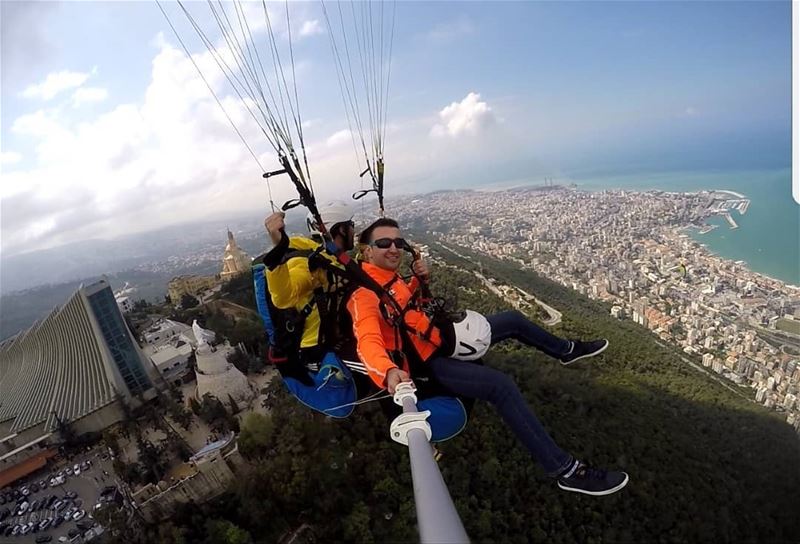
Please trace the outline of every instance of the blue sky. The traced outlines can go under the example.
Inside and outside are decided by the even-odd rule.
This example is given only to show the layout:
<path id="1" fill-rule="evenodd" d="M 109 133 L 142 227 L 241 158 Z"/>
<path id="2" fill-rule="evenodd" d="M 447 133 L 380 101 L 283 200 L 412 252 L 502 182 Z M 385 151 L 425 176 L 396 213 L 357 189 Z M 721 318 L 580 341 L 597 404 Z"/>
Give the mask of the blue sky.
<path id="1" fill-rule="evenodd" d="M 388 195 L 428 189 L 518 181 L 693 169 L 786 168 L 790 163 L 791 95 L 791 4 L 787 2 L 403 2 L 397 4 L 386 149 Z M 264 206 L 267 196 L 257 168 L 188 62 L 157 6 L 150 2 L 5 2 L 0 3 L 2 19 L 2 255 L 89 238 L 106 238 L 209 217 L 229 217 Z M 321 197 L 344 197 L 360 187 L 355 175 L 360 166 L 346 132 L 347 125 L 320 3 L 291 3 L 300 102 L 315 184 Z M 206 53 L 173 3 L 166 6 L 197 58 Z M 267 169 L 276 166 L 271 150 L 252 128 L 244 127 Z M 273 182 L 277 200 L 294 196 L 287 180 Z M 218 75 L 214 85 L 222 97 L 231 93 Z M 189 4 L 194 14 L 208 13 L 203 2 Z M 270 9 L 282 15 L 284 3 L 269 3 Z"/>

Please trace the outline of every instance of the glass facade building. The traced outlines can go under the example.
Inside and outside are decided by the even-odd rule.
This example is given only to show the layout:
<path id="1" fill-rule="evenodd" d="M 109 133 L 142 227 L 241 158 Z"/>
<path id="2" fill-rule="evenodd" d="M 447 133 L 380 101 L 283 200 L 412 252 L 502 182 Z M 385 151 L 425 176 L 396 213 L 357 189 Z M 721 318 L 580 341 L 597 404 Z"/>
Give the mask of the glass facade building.
<path id="1" fill-rule="evenodd" d="M 130 335 L 121 313 L 117 305 L 111 287 L 107 285 L 93 294 L 86 294 L 91 307 L 113 359 L 127 387 L 132 395 L 142 394 L 153 386 L 143 367 L 141 359 Z"/>

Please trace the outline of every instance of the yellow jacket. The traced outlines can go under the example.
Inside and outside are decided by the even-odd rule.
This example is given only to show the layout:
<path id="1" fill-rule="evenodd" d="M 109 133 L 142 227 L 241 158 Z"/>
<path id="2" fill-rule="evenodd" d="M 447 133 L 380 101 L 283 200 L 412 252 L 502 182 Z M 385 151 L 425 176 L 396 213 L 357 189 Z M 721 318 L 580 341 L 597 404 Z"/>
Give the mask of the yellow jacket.
<path id="1" fill-rule="evenodd" d="M 307 256 L 302 254 L 295 257 L 291 257 L 285 262 L 276 266 L 271 270 L 266 267 L 265 272 L 269 291 L 273 304 L 280 309 L 294 308 L 300 311 L 313 300 L 316 287 L 322 287 L 325 292 L 330 294 L 337 288 L 336 281 L 329 281 L 328 274 L 324 269 L 318 268 L 313 271 L 309 271 L 309 262 Z M 315 347 L 319 342 L 321 319 L 317 305 L 313 303 L 313 309 L 306 319 L 300 345 L 301 349 Z M 298 250 L 315 250 L 320 246 L 319 242 L 303 237 L 290 237 L 287 251 Z M 324 251 L 319 254 L 328 259 L 341 268 L 336 258 Z"/>

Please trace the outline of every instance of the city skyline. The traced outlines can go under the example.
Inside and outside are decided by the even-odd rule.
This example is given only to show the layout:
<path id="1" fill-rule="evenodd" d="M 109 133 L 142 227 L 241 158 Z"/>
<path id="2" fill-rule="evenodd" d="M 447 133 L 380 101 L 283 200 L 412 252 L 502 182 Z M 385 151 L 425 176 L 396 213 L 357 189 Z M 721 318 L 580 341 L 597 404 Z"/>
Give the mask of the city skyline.
<path id="1" fill-rule="evenodd" d="M 403 4 L 397 6 L 387 138 L 387 195 L 524 179 L 562 178 L 588 172 L 624 172 L 716 168 L 785 168 L 789 162 L 791 83 L 790 3 L 628 4 L 481 3 Z M 112 239 L 120 235 L 268 207 L 266 191 L 259 172 L 189 63 L 156 5 L 143 3 L 66 3 L 38 4 L 3 2 L 3 17 L 2 256 L 91 238 Z M 351 146 L 322 12 L 318 4 L 291 3 L 300 98 L 307 134 L 311 168 L 320 197 L 345 197 L 358 188 L 356 157 Z M 294 196 L 289 182 L 272 183 L 277 202 Z M 261 149 L 267 165 L 277 164 L 268 149 Z M 189 48 L 202 59 L 203 47 L 194 42 Z M 285 28 L 277 31 L 285 46 Z"/>
<path id="2" fill-rule="evenodd" d="M 593 193 L 556 188 L 490 193 L 459 191 L 430 197 L 424 210 L 414 201 L 404 203 L 400 209 L 404 222 L 420 226 L 447 250 L 472 261 L 464 251 L 506 260 L 588 297 L 609 303 L 611 317 L 631 320 L 651 330 L 659 341 L 683 350 L 682 362 L 700 369 L 700 364 L 742 388 L 735 392 L 771 408 L 784 411 L 787 423 L 800 431 L 800 368 L 797 357 L 800 352 L 800 288 L 748 270 L 745 264 L 714 256 L 687 235 L 689 229 L 709 228 L 709 218 L 724 214 L 730 229 L 737 229 L 734 217 L 745 216 L 750 201 L 728 191 L 689 194 L 616 190 Z M 513 286 L 499 288 L 505 299 L 512 304 L 528 303 L 533 297 Z"/>

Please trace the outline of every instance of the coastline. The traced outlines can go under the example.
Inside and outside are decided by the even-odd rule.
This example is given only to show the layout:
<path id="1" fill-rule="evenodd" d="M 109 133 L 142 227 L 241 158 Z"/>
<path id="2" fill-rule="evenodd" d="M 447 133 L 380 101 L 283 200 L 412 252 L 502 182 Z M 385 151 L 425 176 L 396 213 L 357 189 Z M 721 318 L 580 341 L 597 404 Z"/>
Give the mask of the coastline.
<path id="1" fill-rule="evenodd" d="M 686 232 L 692 239 L 714 250 L 714 254 L 733 261 L 742 260 L 747 261 L 749 270 L 790 285 L 800 285 L 800 256 L 794 246 L 800 247 L 800 224 L 796 218 L 800 216 L 800 209 L 791 198 L 791 170 L 784 168 L 731 171 L 682 171 L 630 174 L 586 178 L 566 176 L 552 180 L 562 188 L 591 192 L 611 191 L 680 193 L 685 194 L 716 193 L 720 200 L 732 205 L 727 210 L 729 219 L 720 214 L 708 218 L 706 227 L 698 226 Z M 543 177 L 532 179 L 515 179 L 492 183 L 471 185 L 462 189 L 486 193 L 529 189 L 546 191 L 560 187 L 544 185 Z M 772 233 L 784 233 L 779 238 Z"/>
<path id="2" fill-rule="evenodd" d="M 735 260 L 724 256 L 709 248 L 707 244 L 703 243 L 692 237 L 692 239 L 698 247 L 698 251 L 702 252 L 705 257 L 730 266 L 740 266 L 746 269 L 749 273 L 759 277 L 768 282 L 774 282 L 783 287 L 797 291 L 800 296 L 800 285 L 796 285 L 786 281 L 752 269 L 746 260 Z M 694 225 L 685 225 L 676 227 L 666 228 L 676 236 L 687 236 L 686 232 L 696 228 Z M 719 225 L 714 225 L 715 229 Z"/>

